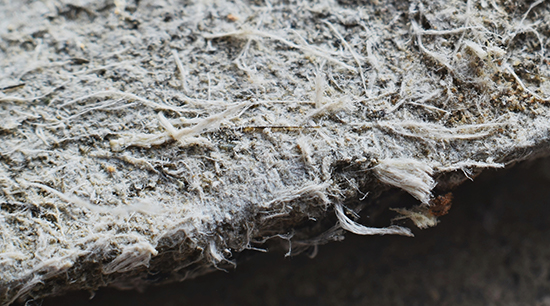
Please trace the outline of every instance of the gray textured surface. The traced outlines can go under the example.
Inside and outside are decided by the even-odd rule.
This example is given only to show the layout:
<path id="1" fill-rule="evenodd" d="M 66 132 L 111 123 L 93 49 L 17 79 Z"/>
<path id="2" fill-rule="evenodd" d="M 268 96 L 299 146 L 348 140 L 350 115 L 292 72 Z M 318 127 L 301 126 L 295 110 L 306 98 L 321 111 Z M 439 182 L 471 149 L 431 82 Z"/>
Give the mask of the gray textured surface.
<path id="1" fill-rule="evenodd" d="M 420 231 L 416 229 L 414 239 L 390 236 L 378 237 L 364 237 L 348 234 L 343 242 L 320 246 L 318 255 L 313 260 L 303 255 L 286 259 L 281 252 L 270 254 L 259 254 L 230 273 L 218 272 L 189 281 L 161 287 L 151 287 L 142 293 L 101 289 L 91 301 L 87 292 L 74 293 L 64 297 L 44 300 L 41 306 L 50 306 L 63 304 L 82 305 L 335 305 L 550 305 L 550 158 L 522 164 L 513 169 L 484 173 L 473 182 L 466 183 L 455 191 L 455 200 L 450 214 L 441 218 L 441 222 L 436 228 Z M 414 200 L 409 196 L 402 194 L 389 201 L 413 204 Z"/>
<path id="2" fill-rule="evenodd" d="M 128 288 L 179 280 L 232 264 L 232 257 L 244 250 L 258 248 L 273 238 L 292 240 L 294 253 L 341 237 L 344 230 L 365 234 L 411 234 L 408 228 L 390 225 L 393 214 L 371 203 L 387 186 L 399 187 L 427 206 L 437 182 L 443 190 L 486 167 L 501 167 L 515 161 L 548 153 L 550 69 L 547 57 L 550 32 L 548 1 L 364 1 L 295 1 L 289 2 L 235 1 L 64 1 L 2 1 L 0 13 L 0 160 L 0 263 L 0 301 L 8 303 L 18 298 L 41 297 L 71 289 L 94 289 L 107 285 Z M 355 224 L 353 209 L 381 213 L 375 228 Z"/>

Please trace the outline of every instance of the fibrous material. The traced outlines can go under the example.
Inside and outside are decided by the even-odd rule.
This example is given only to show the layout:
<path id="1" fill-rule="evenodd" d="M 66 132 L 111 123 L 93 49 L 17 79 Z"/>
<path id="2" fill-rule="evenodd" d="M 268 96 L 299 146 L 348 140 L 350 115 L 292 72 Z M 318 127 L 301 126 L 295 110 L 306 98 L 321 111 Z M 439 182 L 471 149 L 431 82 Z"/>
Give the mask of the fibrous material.
<path id="1" fill-rule="evenodd" d="M 1 0 L 0 5 L 0 302 L 5 303 L 47 296 L 73 289 L 93 290 L 108 285 L 129 288 L 180 280 L 233 263 L 233 256 L 247 249 L 261 249 L 270 239 L 288 240 L 289 254 L 341 237 L 344 230 L 360 234 L 412 234 L 408 228 L 387 221 L 386 227 L 365 226 L 355 213 L 368 205 L 364 201 L 388 187 L 401 188 L 419 201 L 416 213 L 429 211 L 436 186 L 445 189 L 475 175 L 483 168 L 499 168 L 520 160 L 547 154 L 550 128 L 550 63 L 547 52 L 550 42 L 550 3 L 546 1 L 471 0 L 463 1 L 349 1 L 345 0 L 293 1 L 66 0 L 22 1 Z"/>

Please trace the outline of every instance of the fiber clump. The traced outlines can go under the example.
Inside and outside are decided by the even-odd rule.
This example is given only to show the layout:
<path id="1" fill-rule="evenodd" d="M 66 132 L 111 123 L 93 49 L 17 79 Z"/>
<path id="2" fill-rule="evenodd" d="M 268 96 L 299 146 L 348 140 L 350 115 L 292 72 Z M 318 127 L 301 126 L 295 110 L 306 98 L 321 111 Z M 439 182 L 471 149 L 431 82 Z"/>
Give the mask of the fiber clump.
<path id="1" fill-rule="evenodd" d="M 188 278 L 236 263 L 233 256 L 247 249 L 258 250 L 277 241 L 288 243 L 290 255 L 341 237 L 346 230 L 359 234 L 413 234 L 400 223 L 377 220 L 386 227 L 375 227 L 357 214 L 362 209 L 369 213 L 370 201 L 386 189 L 399 188 L 411 194 L 427 212 L 437 187 L 444 190 L 478 174 L 482 168 L 500 168 L 520 160 L 548 154 L 550 82 L 550 3 L 546 1 L 356 1 L 338 0 L 297 1 L 51 0 L 44 1 L 0 1 L 0 284 L 1 304 L 56 294 L 75 289 L 95 290 L 102 286 L 136 288 Z"/>

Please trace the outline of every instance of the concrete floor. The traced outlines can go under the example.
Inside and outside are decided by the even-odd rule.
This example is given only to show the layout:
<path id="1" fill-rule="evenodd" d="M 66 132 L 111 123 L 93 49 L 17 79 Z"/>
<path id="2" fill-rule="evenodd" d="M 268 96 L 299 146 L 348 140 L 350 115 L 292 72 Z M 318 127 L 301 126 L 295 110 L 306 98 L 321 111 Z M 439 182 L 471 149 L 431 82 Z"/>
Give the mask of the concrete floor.
<path id="1" fill-rule="evenodd" d="M 80 292 L 29 303 L 45 306 L 56 305 L 461 305 L 550 305 L 550 159 L 542 159 L 534 162 L 524 163 L 507 170 L 485 172 L 473 182 L 467 182 L 455 191 L 455 200 L 449 215 L 442 217 L 439 226 L 426 230 L 415 230 L 415 238 L 389 236 L 377 237 L 363 237 L 347 234 L 344 241 L 321 246 L 317 257 L 311 259 L 303 255 L 285 259 L 282 253 L 260 253 L 227 274 L 220 271 L 182 283 L 150 288 L 143 293 L 101 288 L 90 301 L 90 293 Z M 407 194 L 399 196 L 399 201 L 412 201 Z"/>

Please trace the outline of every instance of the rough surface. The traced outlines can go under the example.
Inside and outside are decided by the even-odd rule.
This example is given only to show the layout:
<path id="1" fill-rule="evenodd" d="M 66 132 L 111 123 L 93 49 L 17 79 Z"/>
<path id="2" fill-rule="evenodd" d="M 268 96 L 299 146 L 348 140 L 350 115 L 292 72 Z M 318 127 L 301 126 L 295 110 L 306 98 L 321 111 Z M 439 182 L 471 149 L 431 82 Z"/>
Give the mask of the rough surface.
<path id="1" fill-rule="evenodd" d="M 368 237 L 347 235 L 344 241 L 320 246 L 318 254 L 313 260 L 303 255 L 285 258 L 281 252 L 259 254 L 229 273 L 219 271 L 190 281 L 148 288 L 142 293 L 105 288 L 97 291 L 92 299 L 90 292 L 83 291 L 56 298 L 35 301 L 36 305 L 46 306 L 65 305 L 100 306 L 121 305 L 260 305 L 402 305 L 407 306 L 438 305 L 529 305 L 550 306 L 550 188 L 550 159 L 546 158 L 535 162 L 524 163 L 509 170 L 485 171 L 472 182 L 467 182 L 453 191 L 454 198 L 451 213 L 441 218 L 441 222 L 437 227 L 426 230 L 414 229 L 415 239 L 398 236 Z M 415 200 L 403 194 L 388 193 L 385 201 L 413 204 Z"/>
<path id="2" fill-rule="evenodd" d="M 377 228 L 358 225 L 353 210 L 371 207 L 360 199 L 373 198 L 387 185 L 404 189 L 426 207 L 430 204 L 436 184 L 445 189 L 488 167 L 502 167 L 515 161 L 547 153 L 549 126 L 550 64 L 547 58 L 550 33 L 550 4 L 546 1 L 371 1 L 249 1 L 2 1 L 0 13 L 0 188 L 0 283 L 1 302 L 55 294 L 68 289 L 93 289 L 107 285 L 133 288 L 155 283 L 179 280 L 231 263 L 231 256 L 243 250 L 259 248 L 273 237 L 290 240 L 290 254 L 327 241 L 340 239 L 343 229 L 362 234 L 411 234 L 407 228 L 396 226 Z"/>

